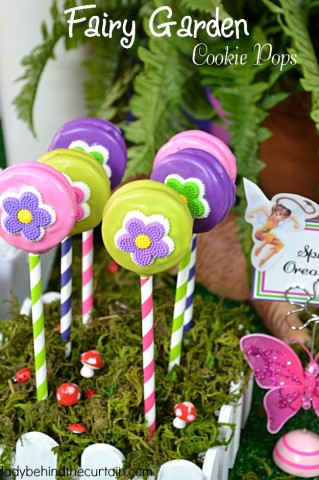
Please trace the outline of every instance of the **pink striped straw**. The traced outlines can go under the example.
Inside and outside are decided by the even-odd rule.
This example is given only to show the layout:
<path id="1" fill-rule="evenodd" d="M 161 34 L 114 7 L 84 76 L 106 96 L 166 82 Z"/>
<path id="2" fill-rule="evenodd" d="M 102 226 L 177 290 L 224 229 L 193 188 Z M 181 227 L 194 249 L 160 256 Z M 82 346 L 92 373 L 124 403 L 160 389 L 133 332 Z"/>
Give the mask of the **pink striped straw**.
<path id="1" fill-rule="evenodd" d="M 93 308 L 93 269 L 94 247 L 94 229 L 82 233 L 82 322 L 85 326 L 90 320 Z"/>
<path id="2" fill-rule="evenodd" d="M 154 332 L 153 299 L 153 277 L 140 277 L 141 289 L 141 298 L 142 320 L 142 332 L 143 354 L 144 395 L 144 407 L 146 424 L 150 429 L 150 440 L 152 439 L 156 429 L 156 417 L 155 394 L 154 344 Z"/>

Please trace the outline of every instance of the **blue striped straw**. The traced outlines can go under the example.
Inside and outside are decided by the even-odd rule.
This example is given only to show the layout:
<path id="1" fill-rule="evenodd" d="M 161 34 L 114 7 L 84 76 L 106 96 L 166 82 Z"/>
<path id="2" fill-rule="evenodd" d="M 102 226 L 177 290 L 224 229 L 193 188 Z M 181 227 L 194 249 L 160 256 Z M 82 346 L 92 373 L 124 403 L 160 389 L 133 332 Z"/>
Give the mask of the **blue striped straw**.
<path id="1" fill-rule="evenodd" d="M 197 234 L 193 234 L 193 237 L 191 249 L 190 265 L 186 298 L 186 304 L 184 316 L 184 332 L 188 332 L 192 326 L 193 314 L 194 288 L 195 290 L 195 268 L 197 248 Z"/>
<path id="2" fill-rule="evenodd" d="M 71 344 L 70 340 L 72 315 L 72 241 L 71 237 L 66 237 L 61 243 L 61 322 L 60 329 L 62 342 L 66 343 L 66 357 L 69 358 L 71 354 Z"/>

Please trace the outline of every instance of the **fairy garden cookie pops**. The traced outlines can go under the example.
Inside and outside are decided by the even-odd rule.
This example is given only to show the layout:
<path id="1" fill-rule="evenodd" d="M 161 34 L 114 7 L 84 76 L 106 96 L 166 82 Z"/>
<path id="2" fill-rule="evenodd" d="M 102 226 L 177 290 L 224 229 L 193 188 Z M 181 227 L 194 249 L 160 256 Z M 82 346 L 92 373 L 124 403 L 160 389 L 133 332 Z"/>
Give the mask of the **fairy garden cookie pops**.
<path id="1" fill-rule="evenodd" d="M 181 199 L 176 192 L 163 184 L 149 180 L 142 180 L 126 184 L 115 192 L 107 203 L 103 214 L 102 229 L 103 240 L 106 248 L 115 261 L 120 265 L 138 274 L 141 279 L 143 355 L 144 385 L 144 405 L 146 422 L 150 429 L 150 435 L 153 435 L 156 427 L 155 418 L 155 390 L 154 357 L 153 313 L 152 292 L 152 275 L 167 270 L 180 262 L 189 249 L 192 233 L 192 218 L 186 205 Z"/>
<path id="2" fill-rule="evenodd" d="M 121 180 L 125 171 L 127 162 L 127 151 L 125 142 L 121 132 L 117 127 L 110 122 L 96 118 L 80 118 L 69 122 L 63 125 L 56 134 L 49 148 L 51 150 L 62 148 L 68 148 L 89 153 L 97 162 L 101 164 L 111 182 L 111 189 L 117 187 Z M 94 231 L 92 229 L 82 232 L 82 320 L 83 324 L 87 324 L 90 319 L 93 307 L 93 271 L 94 249 Z"/>
<path id="3" fill-rule="evenodd" d="M 78 151 L 65 149 L 58 149 L 47 153 L 39 159 L 39 162 L 49 165 L 58 171 L 64 174 L 67 179 L 74 190 L 77 202 L 77 207 L 76 222 L 70 236 L 95 228 L 101 221 L 104 206 L 110 195 L 110 182 L 103 168 L 93 157 L 86 153 Z M 61 336 L 63 341 L 69 342 L 71 326 L 72 263 L 72 240 L 68 237 L 62 241 L 61 264 Z M 69 344 L 67 353 L 69 353 Z"/>
<path id="4" fill-rule="evenodd" d="M 30 162 L 13 165 L 5 169 L 0 175 L 0 236 L 10 244 L 29 253 L 30 278 L 35 361 L 37 400 L 44 400 L 47 396 L 47 382 L 44 325 L 41 274 L 40 254 L 44 253 L 60 243 L 62 239 L 68 235 L 73 228 L 76 216 L 76 203 L 74 191 L 64 176 L 49 166 L 35 162 Z"/>
<path id="5" fill-rule="evenodd" d="M 161 159 L 154 168 L 151 178 L 166 184 L 176 191 L 186 203 L 194 220 L 194 234 L 207 231 L 213 228 L 225 218 L 235 202 L 235 186 L 222 164 L 212 155 L 202 150 L 194 149 L 184 149 Z M 194 283 L 194 265 L 190 265 L 191 255 L 190 251 L 179 267 L 176 292 L 176 299 L 174 311 L 172 336 L 169 369 L 180 362 L 183 334 L 184 313 L 187 305 L 187 298 L 192 298 L 188 288 L 190 270 L 192 277 L 192 290 Z M 196 244 L 196 236 L 193 240 L 192 250 Z M 192 251 L 193 261 L 195 256 Z M 192 317 L 192 308 L 190 312 Z"/>

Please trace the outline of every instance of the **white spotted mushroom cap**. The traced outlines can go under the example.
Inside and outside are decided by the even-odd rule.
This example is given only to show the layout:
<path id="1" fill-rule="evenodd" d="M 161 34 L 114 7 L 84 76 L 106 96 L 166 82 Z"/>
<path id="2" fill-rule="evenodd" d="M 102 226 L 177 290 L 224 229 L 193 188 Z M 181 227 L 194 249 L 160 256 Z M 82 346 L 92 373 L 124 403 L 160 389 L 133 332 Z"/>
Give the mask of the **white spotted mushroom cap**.
<path id="1" fill-rule="evenodd" d="M 196 418 L 197 415 L 195 407 L 191 402 L 181 402 L 183 403 L 176 404 L 174 408 L 174 413 L 176 417 L 188 423 L 189 423 L 193 422 Z"/>
<path id="2" fill-rule="evenodd" d="M 81 363 L 84 365 L 89 367 L 93 369 L 98 369 L 102 368 L 103 364 L 102 356 L 101 355 L 98 351 L 94 350 L 89 350 L 81 355 Z"/>

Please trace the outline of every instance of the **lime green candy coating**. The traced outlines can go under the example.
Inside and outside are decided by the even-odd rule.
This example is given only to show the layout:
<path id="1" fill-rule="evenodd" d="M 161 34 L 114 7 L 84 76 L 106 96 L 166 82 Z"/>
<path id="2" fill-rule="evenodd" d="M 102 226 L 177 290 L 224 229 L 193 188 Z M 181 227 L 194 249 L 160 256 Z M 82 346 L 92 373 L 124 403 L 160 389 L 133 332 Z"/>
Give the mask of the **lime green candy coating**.
<path id="1" fill-rule="evenodd" d="M 190 247 L 192 236 L 193 221 L 186 204 L 174 190 L 161 183 L 150 180 L 139 180 L 125 185 L 119 189 L 111 196 L 104 209 L 102 223 L 102 235 L 105 246 L 112 258 L 120 265 L 129 270 L 146 277 L 169 269 L 178 264 L 187 253 Z"/>
<path id="2" fill-rule="evenodd" d="M 105 205 L 111 194 L 110 181 L 106 174 L 104 168 L 91 155 L 87 153 L 69 149 L 57 149 L 47 153 L 37 161 L 44 163 L 54 168 L 60 172 L 68 176 L 72 182 L 84 182 L 90 190 L 87 193 L 88 199 L 84 198 L 84 204 L 88 205 L 87 217 L 76 222 L 70 235 L 81 233 L 94 228 L 101 222 L 103 210 Z"/>

